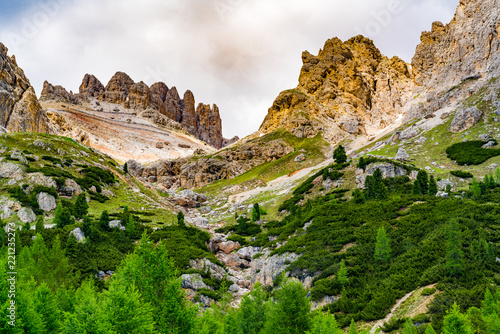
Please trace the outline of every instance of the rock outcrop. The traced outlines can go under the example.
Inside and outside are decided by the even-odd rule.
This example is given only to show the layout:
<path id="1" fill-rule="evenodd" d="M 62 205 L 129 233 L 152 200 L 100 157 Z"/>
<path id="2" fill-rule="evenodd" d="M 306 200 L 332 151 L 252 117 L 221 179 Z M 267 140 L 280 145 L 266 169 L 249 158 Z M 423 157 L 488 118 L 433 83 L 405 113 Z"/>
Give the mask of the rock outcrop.
<path id="1" fill-rule="evenodd" d="M 64 102 L 74 104 L 78 104 L 80 101 L 78 97 L 71 92 L 67 92 L 67 90 L 60 85 L 54 86 L 47 81 L 44 81 L 43 87 L 40 98 L 40 101 L 45 101 L 54 100 L 60 102 Z"/>
<path id="2" fill-rule="evenodd" d="M 105 89 L 103 85 L 94 75 L 86 74 L 83 79 L 81 84 L 79 88 L 79 94 L 81 98 L 87 100 L 91 98 L 98 98 L 102 100 Z"/>
<path id="3" fill-rule="evenodd" d="M 0 127 L 11 132 L 39 132 L 46 133 L 50 132 L 49 121 L 45 112 L 41 107 L 39 103 L 34 90 L 22 69 L 18 67 L 14 56 L 9 57 L 7 48 L 0 42 Z"/>
<path id="4" fill-rule="evenodd" d="M 93 99 L 109 103 L 122 105 L 127 108 L 147 113 L 149 119 L 161 119 L 161 114 L 180 124 L 187 133 L 205 142 L 211 146 L 219 149 L 238 140 L 234 139 L 225 139 L 222 135 L 222 124 L 217 104 L 212 106 L 201 103 L 196 107 L 194 94 L 190 90 L 186 91 L 181 99 L 176 87 L 169 88 L 164 82 L 157 82 L 150 87 L 142 81 L 135 83 L 126 73 L 117 72 L 105 87 L 94 75 L 86 74 L 80 86 L 78 94 L 69 93 L 60 86 L 54 86 L 46 82 L 42 93 L 41 100 L 54 100 L 71 103 L 77 103 L 81 100 L 88 102 Z M 163 121 L 169 128 L 174 129 L 168 122 Z M 155 117 L 152 112 L 158 113 Z"/>
<path id="5" fill-rule="evenodd" d="M 423 32 L 420 39 L 421 41 L 412 60 L 412 70 L 417 86 L 414 93 L 420 98 L 409 109 L 405 116 L 405 120 L 429 114 L 452 103 L 463 101 L 482 88 L 489 85 L 490 79 L 497 77 L 500 66 L 500 6 L 500 0 L 461 0 L 454 17 L 451 22 L 445 25 L 440 22 L 434 22 L 430 31 Z M 468 127 L 455 126 L 451 131 L 455 132 Z"/>
<path id="6" fill-rule="evenodd" d="M 385 127 L 394 121 L 400 113 L 399 110 L 411 96 L 414 83 L 408 64 L 396 57 L 390 59 L 382 55 L 370 40 L 362 36 L 358 36 L 343 42 L 337 38 L 329 39 L 316 57 L 305 50 L 302 56 L 303 65 L 300 75 L 298 87 L 281 93 L 274 102 L 259 130 L 264 133 L 271 132 L 278 128 L 284 128 L 299 137 L 311 137 L 322 131 L 326 139 L 334 143 L 346 138 L 354 138 L 357 134 L 373 133 Z"/>
<path id="7" fill-rule="evenodd" d="M 169 160 L 160 161 L 148 166 L 143 166 L 134 161 L 127 161 L 128 171 L 135 176 L 145 181 L 157 183 L 160 188 L 166 189 L 189 188 L 198 188 L 217 180 L 232 178 L 246 172 L 252 168 L 263 163 L 276 160 L 294 151 L 294 149 L 279 139 L 268 142 L 248 142 L 230 150 L 225 150 L 212 157 L 199 159 L 191 162 L 185 159 Z"/>

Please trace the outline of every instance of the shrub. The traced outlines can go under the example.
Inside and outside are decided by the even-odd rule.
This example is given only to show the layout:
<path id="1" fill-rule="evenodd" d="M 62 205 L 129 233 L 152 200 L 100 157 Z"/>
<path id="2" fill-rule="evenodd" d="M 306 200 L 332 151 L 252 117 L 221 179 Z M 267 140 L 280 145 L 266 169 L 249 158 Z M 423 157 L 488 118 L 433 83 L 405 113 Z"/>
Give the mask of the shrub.
<path id="1" fill-rule="evenodd" d="M 472 178 L 474 177 L 472 173 L 468 172 L 461 171 L 459 170 L 455 170 L 457 171 L 452 171 L 449 173 L 457 177 L 462 178 Z"/>
<path id="2" fill-rule="evenodd" d="M 458 143 L 451 146 L 446 149 L 446 153 L 448 158 L 455 161 L 460 165 L 478 165 L 484 162 L 492 157 L 500 155 L 500 149 L 488 149 L 481 147 L 488 142 L 477 140 L 475 141 L 471 141 Z"/>
<path id="3" fill-rule="evenodd" d="M 106 196 L 92 191 L 89 191 L 89 196 L 91 200 L 94 200 L 99 202 L 102 203 L 103 203 L 110 199 Z"/>
<path id="4" fill-rule="evenodd" d="M 421 295 L 426 296 L 428 296 L 434 294 L 436 292 L 436 288 L 424 288 L 421 293 Z"/>
<path id="5" fill-rule="evenodd" d="M 243 246 L 243 245 L 247 245 L 248 243 L 245 238 L 239 235 L 234 234 L 228 237 L 227 238 L 228 241 L 238 242 L 239 244 Z"/>

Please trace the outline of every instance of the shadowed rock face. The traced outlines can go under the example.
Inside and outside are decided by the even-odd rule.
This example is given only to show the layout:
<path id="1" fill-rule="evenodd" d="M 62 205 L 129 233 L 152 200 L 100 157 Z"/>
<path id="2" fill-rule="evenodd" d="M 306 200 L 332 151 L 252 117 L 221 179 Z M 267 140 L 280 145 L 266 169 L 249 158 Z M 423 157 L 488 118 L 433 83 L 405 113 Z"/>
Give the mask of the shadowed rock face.
<path id="1" fill-rule="evenodd" d="M 5 130 L 12 132 L 19 132 L 23 131 L 32 132 L 41 132 L 46 133 L 50 132 L 49 125 L 49 121 L 45 112 L 40 106 L 34 90 L 29 81 L 24 74 L 23 70 L 17 66 L 14 56 L 10 57 L 7 55 L 8 49 L 0 42 L 0 126 Z"/>
<path id="2" fill-rule="evenodd" d="M 79 98 L 70 91 L 69 93 L 61 86 L 54 86 L 46 81 L 45 80 L 43 87 L 40 98 L 40 101 L 44 101 L 53 100 L 60 102 L 64 102 L 76 104 L 80 102 Z"/>
<path id="3" fill-rule="evenodd" d="M 315 56 L 306 51 L 302 55 L 303 66 L 301 71 L 297 88 L 282 92 L 274 102 L 260 128 L 261 132 L 267 133 L 279 128 L 284 128 L 299 137 L 311 137 L 322 131 L 328 141 L 334 142 L 360 134 L 378 131 L 393 122 L 399 114 L 399 110 L 406 102 L 410 96 L 414 85 L 412 76 L 406 63 L 397 57 L 390 59 L 382 55 L 369 39 L 362 36 L 358 36 L 343 42 L 337 38 L 329 39 L 322 50 Z"/>
<path id="4" fill-rule="evenodd" d="M 94 75 L 86 74 L 83 79 L 81 84 L 79 88 L 79 92 L 80 96 L 84 99 L 94 98 L 98 98 L 103 99 L 103 96 L 105 89 L 103 85 Z"/>

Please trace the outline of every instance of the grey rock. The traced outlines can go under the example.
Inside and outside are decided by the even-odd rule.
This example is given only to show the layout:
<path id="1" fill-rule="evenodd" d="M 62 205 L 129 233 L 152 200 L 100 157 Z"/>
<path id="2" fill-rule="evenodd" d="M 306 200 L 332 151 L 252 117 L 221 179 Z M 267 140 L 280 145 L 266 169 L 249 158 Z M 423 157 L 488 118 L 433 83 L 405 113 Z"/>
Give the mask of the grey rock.
<path id="1" fill-rule="evenodd" d="M 203 281 L 201 275 L 197 274 L 183 274 L 181 277 L 181 286 L 186 289 L 197 290 L 204 288 L 208 288 L 206 284 Z"/>
<path id="2" fill-rule="evenodd" d="M 17 160 L 27 165 L 28 161 L 24 155 L 23 155 L 21 151 L 17 150 L 16 150 L 12 152 L 10 157 L 13 159 Z"/>
<path id="3" fill-rule="evenodd" d="M 22 207 L 18 212 L 17 214 L 22 223 L 31 223 L 35 222 L 37 218 L 32 209 L 30 208 L 28 208 Z"/>
<path id="4" fill-rule="evenodd" d="M 51 195 L 44 192 L 40 192 L 42 193 L 39 193 L 37 198 L 40 209 L 41 209 L 46 212 L 49 212 L 56 209 L 57 207 L 56 201 L 54 197 Z"/>
<path id="5" fill-rule="evenodd" d="M 438 188 L 442 190 L 446 190 L 447 186 L 450 185 L 452 191 L 455 191 L 455 187 L 454 183 L 447 179 L 445 179 L 437 181 Z"/>
<path id="6" fill-rule="evenodd" d="M 196 260 L 190 260 L 190 266 L 196 269 L 201 270 L 208 269 L 212 277 L 214 277 L 218 279 L 222 279 L 226 276 L 226 271 L 220 266 L 211 262 L 210 260 L 206 259 L 200 259 Z"/>
<path id="7" fill-rule="evenodd" d="M 303 154 L 298 155 L 297 157 L 295 157 L 294 161 L 297 162 L 301 162 L 305 160 L 306 160 L 306 156 Z"/>
<path id="8" fill-rule="evenodd" d="M 488 141 L 487 143 L 482 146 L 482 148 L 490 148 L 496 146 L 496 145 L 495 141 Z"/>
<path id="9" fill-rule="evenodd" d="M 396 156 L 395 157 L 396 160 L 405 161 L 409 160 L 410 158 L 409 154 L 406 151 L 403 147 L 400 147 L 397 152 Z"/>
<path id="10" fill-rule="evenodd" d="M 0 178 L 13 178 L 18 181 L 22 179 L 23 177 L 23 171 L 22 167 L 14 163 L 10 162 L 0 162 Z"/>
<path id="11" fill-rule="evenodd" d="M 449 194 L 448 193 L 443 191 L 439 191 L 436 195 L 436 197 L 449 198 Z"/>
<path id="12" fill-rule="evenodd" d="M 414 127 L 411 127 L 402 131 L 399 137 L 399 139 L 404 140 L 412 138 L 417 136 L 420 132 L 420 130 L 416 127 L 412 126 Z"/>
<path id="13" fill-rule="evenodd" d="M 14 179 L 10 179 L 7 183 L 7 185 L 12 186 L 16 184 L 18 182 Z"/>
<path id="14" fill-rule="evenodd" d="M 210 307 L 210 306 L 213 302 L 214 301 L 210 298 L 202 294 L 200 296 L 200 301 L 204 307 Z"/>
<path id="15" fill-rule="evenodd" d="M 240 248 L 237 252 L 236 254 L 242 259 L 249 260 L 250 262 L 253 258 L 253 256 L 261 252 L 262 251 L 262 247 L 254 247 L 250 246 L 248 247 Z"/>
<path id="16" fill-rule="evenodd" d="M 125 228 L 121 223 L 123 222 L 120 220 L 113 220 L 109 222 L 109 227 L 112 228 L 119 228 L 121 230 L 125 230 Z"/>
<path id="17" fill-rule="evenodd" d="M 41 173 L 30 173 L 27 178 L 27 184 L 29 184 L 31 189 L 32 189 L 34 185 L 41 185 L 47 187 L 51 187 L 55 188 L 57 187 L 57 183 L 55 181 L 52 177 L 48 177 L 44 175 Z"/>
<path id="18" fill-rule="evenodd" d="M 111 190 L 103 189 L 101 193 L 101 194 L 106 196 L 109 197 L 114 197 L 114 196 L 113 192 L 109 191 Z"/>
<path id="19" fill-rule="evenodd" d="M 422 136 L 415 141 L 415 142 L 419 144 L 424 144 L 426 142 L 427 138 Z"/>
<path id="20" fill-rule="evenodd" d="M 85 240 L 85 236 L 83 232 L 79 227 L 76 228 L 69 233 L 74 235 L 78 242 L 83 242 Z"/>
<path id="21" fill-rule="evenodd" d="M 207 218 L 203 217 L 197 217 L 195 221 L 195 225 L 202 228 L 208 228 L 209 222 L 209 220 Z"/>
<path id="22" fill-rule="evenodd" d="M 240 289 L 240 287 L 236 284 L 232 284 L 229 288 L 228 290 L 231 292 L 235 292 L 234 293 L 239 291 Z"/>
<path id="23" fill-rule="evenodd" d="M 483 141 L 487 141 L 485 140 L 489 139 L 489 135 L 487 134 L 480 134 L 478 138 Z"/>
<path id="24" fill-rule="evenodd" d="M 480 119 L 483 113 L 478 108 L 474 106 L 475 107 L 461 109 L 457 111 L 453 120 L 450 126 L 450 131 L 455 133 L 464 131 L 475 125 Z"/>
<path id="25" fill-rule="evenodd" d="M 250 267 L 257 273 L 252 276 L 252 284 L 259 282 L 261 285 L 266 286 L 273 285 L 273 280 L 279 275 L 285 271 L 289 264 L 301 256 L 293 253 L 285 253 L 280 255 L 276 254 L 270 257 L 261 258 L 255 259 L 250 263 Z"/>
<path id="26" fill-rule="evenodd" d="M 212 210 L 213 209 L 209 206 L 205 206 L 200 208 L 200 213 L 205 214 L 207 214 L 211 212 Z"/>

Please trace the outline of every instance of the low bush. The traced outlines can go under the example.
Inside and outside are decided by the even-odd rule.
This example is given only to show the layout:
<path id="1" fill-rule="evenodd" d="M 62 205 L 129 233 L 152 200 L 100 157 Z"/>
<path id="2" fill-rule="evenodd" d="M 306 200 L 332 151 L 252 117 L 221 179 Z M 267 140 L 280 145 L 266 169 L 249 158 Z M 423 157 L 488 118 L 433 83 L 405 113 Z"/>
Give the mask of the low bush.
<path id="1" fill-rule="evenodd" d="M 455 170 L 457 171 L 452 171 L 449 173 L 457 177 L 462 178 L 472 178 L 474 177 L 472 173 L 468 172 L 461 171 L 459 170 Z"/>
<path id="2" fill-rule="evenodd" d="M 481 147 L 488 142 L 485 141 L 476 140 L 472 141 L 458 143 L 451 146 L 446 149 L 446 153 L 448 158 L 455 161 L 460 165 L 478 165 L 493 157 L 500 155 L 500 149 L 484 148 Z"/>

